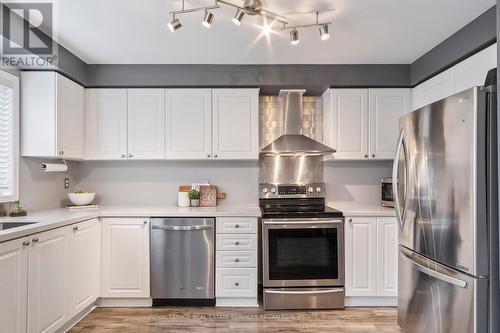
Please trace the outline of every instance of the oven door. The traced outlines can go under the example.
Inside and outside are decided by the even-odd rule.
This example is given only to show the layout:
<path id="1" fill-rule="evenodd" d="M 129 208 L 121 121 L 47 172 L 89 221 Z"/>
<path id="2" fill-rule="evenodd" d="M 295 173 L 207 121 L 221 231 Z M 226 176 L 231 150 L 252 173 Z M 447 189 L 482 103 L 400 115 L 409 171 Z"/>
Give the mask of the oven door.
<path id="1" fill-rule="evenodd" d="M 344 286 L 344 242 L 343 219 L 309 219 L 305 220 L 293 219 L 263 219 L 263 226 L 263 279 L 264 287 L 296 287 L 319 286 Z"/>

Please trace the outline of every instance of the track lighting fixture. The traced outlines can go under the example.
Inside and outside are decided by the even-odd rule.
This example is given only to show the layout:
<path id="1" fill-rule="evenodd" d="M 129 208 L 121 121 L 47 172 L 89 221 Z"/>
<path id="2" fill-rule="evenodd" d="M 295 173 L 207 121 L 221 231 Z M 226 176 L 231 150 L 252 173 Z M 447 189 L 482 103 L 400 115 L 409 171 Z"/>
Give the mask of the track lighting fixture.
<path id="1" fill-rule="evenodd" d="M 322 41 L 328 40 L 330 38 L 328 24 L 326 24 L 319 27 L 320 37 Z"/>
<path id="2" fill-rule="evenodd" d="M 233 23 L 239 26 L 240 24 L 241 26 L 241 22 L 245 14 L 243 10 L 239 8 L 238 7 L 235 15 L 232 20 Z"/>
<path id="3" fill-rule="evenodd" d="M 220 8 L 220 3 L 236 8 L 236 12 L 231 22 L 239 26 L 245 15 L 256 16 L 260 16 L 271 21 L 271 24 L 262 24 L 262 33 L 267 36 L 273 31 L 272 27 L 273 23 L 282 24 L 282 31 L 289 31 L 291 44 L 295 45 L 299 44 L 299 29 L 315 27 L 319 29 L 321 41 L 326 40 L 330 38 L 329 31 L 329 25 L 333 22 L 320 22 L 319 17 L 320 11 L 314 11 L 300 14 L 316 14 L 316 22 L 302 25 L 289 26 L 286 17 L 272 12 L 263 8 L 261 0 L 245 0 L 242 5 L 238 5 L 226 0 L 213 0 L 213 5 L 199 7 L 187 8 L 185 6 L 186 0 L 181 0 L 182 8 L 169 12 L 172 16 L 172 21 L 168 23 L 168 28 L 172 33 L 182 27 L 181 21 L 175 17 L 178 15 L 204 11 L 204 16 L 201 23 L 205 28 L 210 28 L 214 19 L 214 15 L 211 11 Z M 331 11 L 334 9 L 328 9 L 321 12 Z"/>
<path id="4" fill-rule="evenodd" d="M 299 44 L 299 35 L 298 30 L 294 28 L 290 32 L 290 37 L 291 43 L 292 45 L 296 45 Z"/>
<path id="5" fill-rule="evenodd" d="M 167 23 L 169 24 L 167 25 L 170 31 L 173 32 L 177 30 L 182 27 L 182 25 L 179 19 L 175 18 L 175 16 L 174 16 L 171 22 Z"/>
<path id="6" fill-rule="evenodd" d="M 214 14 L 206 10 L 205 13 L 204 18 L 202 22 L 202 25 L 206 27 L 206 28 L 210 28 L 212 24 L 214 18 Z"/>

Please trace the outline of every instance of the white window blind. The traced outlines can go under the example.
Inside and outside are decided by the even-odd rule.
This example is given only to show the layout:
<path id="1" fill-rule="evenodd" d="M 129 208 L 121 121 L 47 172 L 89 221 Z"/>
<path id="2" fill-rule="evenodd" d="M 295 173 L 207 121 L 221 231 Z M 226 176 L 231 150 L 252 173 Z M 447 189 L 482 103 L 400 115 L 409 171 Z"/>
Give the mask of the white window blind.
<path id="1" fill-rule="evenodd" d="M 10 202 L 18 199 L 18 167 L 19 153 L 18 149 L 19 133 L 19 113 L 18 78 L 5 72 L 0 71 L 0 202 Z"/>

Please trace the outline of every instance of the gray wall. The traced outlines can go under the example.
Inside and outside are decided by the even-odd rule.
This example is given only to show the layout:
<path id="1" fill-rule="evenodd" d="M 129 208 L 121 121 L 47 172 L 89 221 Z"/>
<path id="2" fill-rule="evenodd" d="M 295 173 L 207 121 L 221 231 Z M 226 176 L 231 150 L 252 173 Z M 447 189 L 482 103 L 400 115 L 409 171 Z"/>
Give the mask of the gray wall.
<path id="1" fill-rule="evenodd" d="M 484 48 L 492 44 L 496 41 L 496 16 L 497 6 L 494 6 L 447 39 L 422 56 L 411 64 L 411 85 L 414 86 L 443 71 Z"/>
<path id="2" fill-rule="evenodd" d="M 392 163 L 389 161 L 330 161 L 324 163 L 324 180 L 326 184 L 327 198 L 328 202 L 353 202 L 367 204 L 380 204 L 380 185 L 381 177 L 392 176 Z"/>

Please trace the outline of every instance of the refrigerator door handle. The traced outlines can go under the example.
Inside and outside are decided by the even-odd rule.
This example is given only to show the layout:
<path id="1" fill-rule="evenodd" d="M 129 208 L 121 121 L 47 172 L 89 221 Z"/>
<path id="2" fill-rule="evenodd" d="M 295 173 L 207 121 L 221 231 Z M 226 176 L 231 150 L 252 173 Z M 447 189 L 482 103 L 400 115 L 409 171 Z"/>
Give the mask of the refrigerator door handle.
<path id="1" fill-rule="evenodd" d="M 420 263 L 415 260 L 412 255 L 402 248 L 400 252 L 401 252 L 407 260 L 409 260 L 415 267 L 415 268 L 423 273 L 445 282 L 449 283 L 462 288 L 467 288 L 467 282 L 448 275 L 437 271 L 427 267 Z"/>
<path id="2" fill-rule="evenodd" d="M 407 205 L 408 195 L 407 191 L 408 187 L 409 174 L 407 162 L 408 161 L 407 154 L 407 150 L 405 142 L 403 129 L 400 132 L 396 153 L 393 163 L 393 177 L 392 175 L 393 184 L 392 188 L 393 190 L 394 204 L 397 218 L 401 229 L 403 229 L 404 225 L 404 221 L 407 209 Z M 404 190 L 405 196 L 403 204 L 403 213 L 400 208 L 399 187 L 399 181 L 398 177 L 399 171 L 399 157 L 401 153 L 401 149 L 403 149 L 403 153 L 405 166 L 405 177 Z"/>

